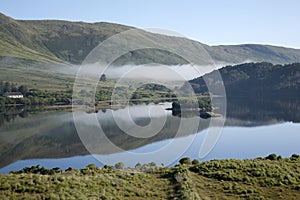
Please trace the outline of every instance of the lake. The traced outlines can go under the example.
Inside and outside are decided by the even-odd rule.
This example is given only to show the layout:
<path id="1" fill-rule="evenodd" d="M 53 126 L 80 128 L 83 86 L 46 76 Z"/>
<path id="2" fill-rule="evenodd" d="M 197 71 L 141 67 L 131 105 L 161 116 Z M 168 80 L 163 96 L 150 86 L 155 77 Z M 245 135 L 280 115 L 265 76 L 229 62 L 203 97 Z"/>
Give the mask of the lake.
<path id="1" fill-rule="evenodd" d="M 28 112 L 23 108 L 12 110 L 5 110 L 0 117 L 0 173 L 7 173 L 12 170 L 17 170 L 34 165 L 40 165 L 48 168 L 59 167 L 63 169 L 70 167 L 81 168 L 91 163 L 101 166 L 105 164 L 113 165 L 117 162 L 124 162 L 126 166 L 134 167 L 138 163 L 147 163 L 154 162 L 158 165 L 174 165 L 181 158 L 187 156 L 193 159 L 199 159 L 200 149 L 206 144 L 211 133 L 209 131 L 217 128 L 209 126 L 212 119 L 203 119 L 197 116 L 191 116 L 182 118 L 172 115 L 172 111 L 165 109 L 171 107 L 171 103 L 150 104 L 133 105 L 117 110 L 106 109 L 100 110 L 96 113 L 76 113 L 81 124 L 74 124 L 73 113 L 69 111 L 62 111 Z M 296 99 L 273 99 L 233 99 L 228 101 L 227 116 L 224 127 L 216 133 L 216 139 L 207 155 L 200 157 L 200 161 L 216 159 L 236 158 L 240 159 L 262 157 L 275 153 L 284 157 L 288 157 L 295 153 L 300 154 L 300 148 L 299 144 L 300 138 L 299 130 L 300 108 L 300 102 Z M 180 126 L 184 130 L 177 135 Z M 91 122 L 96 118 L 99 125 Z M 195 130 L 195 122 L 200 123 Z"/>

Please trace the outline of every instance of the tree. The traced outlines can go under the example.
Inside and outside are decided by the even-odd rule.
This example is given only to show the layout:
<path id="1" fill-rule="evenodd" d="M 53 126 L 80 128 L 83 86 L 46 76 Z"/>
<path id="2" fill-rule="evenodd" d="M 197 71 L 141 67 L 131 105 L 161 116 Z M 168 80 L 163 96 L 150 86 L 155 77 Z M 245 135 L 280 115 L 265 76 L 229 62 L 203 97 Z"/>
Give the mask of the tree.
<path id="1" fill-rule="evenodd" d="M 105 74 L 102 74 L 99 80 L 103 82 L 105 82 L 107 79 Z"/>
<path id="2" fill-rule="evenodd" d="M 11 92 L 17 92 L 18 90 L 18 89 L 15 84 L 12 83 L 11 86 Z"/>
<path id="3" fill-rule="evenodd" d="M 123 169 L 124 167 L 124 163 L 123 162 L 119 162 L 117 163 L 116 163 L 114 167 L 116 168 L 114 169 Z"/>
<path id="4" fill-rule="evenodd" d="M 22 85 L 18 87 L 18 91 L 22 93 L 24 95 L 26 95 L 27 91 L 28 93 L 28 88 L 25 86 Z"/>
<path id="5" fill-rule="evenodd" d="M 140 169 L 142 167 L 141 163 L 137 163 L 135 166 L 136 169 Z"/>
<path id="6" fill-rule="evenodd" d="M 10 92 L 11 91 L 11 87 L 9 82 L 5 82 L 3 89 L 4 94 L 6 92 Z"/>

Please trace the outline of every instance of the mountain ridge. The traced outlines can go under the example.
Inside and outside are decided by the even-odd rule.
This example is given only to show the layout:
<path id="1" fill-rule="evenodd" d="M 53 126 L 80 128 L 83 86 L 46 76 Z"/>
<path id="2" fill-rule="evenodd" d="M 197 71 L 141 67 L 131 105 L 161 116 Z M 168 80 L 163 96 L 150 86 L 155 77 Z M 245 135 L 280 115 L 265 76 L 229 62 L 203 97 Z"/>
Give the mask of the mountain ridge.
<path id="1" fill-rule="evenodd" d="M 172 43 L 170 49 L 175 48 L 180 48 L 185 49 L 192 54 L 198 54 L 200 49 L 205 49 L 211 58 L 216 63 L 222 63 L 238 64 L 246 61 L 261 62 L 270 62 L 274 64 L 284 64 L 296 62 L 300 62 L 300 50 L 297 49 L 267 45 L 251 44 L 210 46 L 197 41 L 181 37 L 170 36 L 147 32 L 134 27 L 111 23 L 103 22 L 88 23 L 84 22 L 73 22 L 61 20 L 16 20 L 0 13 L 0 57 L 12 57 L 26 59 L 46 63 L 75 64 L 81 64 L 88 54 L 100 43 L 110 37 L 121 32 L 133 29 L 143 32 L 145 38 L 154 44 L 167 44 Z M 115 63 L 121 65 L 130 63 L 139 64 L 155 63 L 172 65 L 179 64 L 185 64 L 188 62 L 183 58 L 170 52 L 156 49 L 142 49 L 121 56 Z M 208 64 L 203 62 L 198 64 Z M 169 43 L 166 43 L 167 39 Z"/>

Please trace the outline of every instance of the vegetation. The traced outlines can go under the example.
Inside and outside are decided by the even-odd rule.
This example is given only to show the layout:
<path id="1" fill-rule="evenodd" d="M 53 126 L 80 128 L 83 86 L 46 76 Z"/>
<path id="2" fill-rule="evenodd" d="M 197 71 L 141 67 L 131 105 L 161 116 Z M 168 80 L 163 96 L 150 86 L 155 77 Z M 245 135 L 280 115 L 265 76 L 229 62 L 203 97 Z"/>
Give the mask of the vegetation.
<path id="1" fill-rule="evenodd" d="M 180 158 L 179 163 L 182 165 L 187 164 L 191 164 L 190 158 L 189 157 L 185 157 L 181 159 Z"/>
<path id="2" fill-rule="evenodd" d="M 119 162 L 115 164 L 115 169 L 123 169 L 124 167 L 124 163 L 123 162 Z"/>
<path id="3" fill-rule="evenodd" d="M 30 89 L 42 90 L 55 91 L 64 91 L 72 89 L 75 78 L 75 67 L 71 66 L 49 66 L 35 62 L 33 62 L 23 59 L 14 58 L 0 57 L 0 67 L 1 71 L 0 76 L 0 80 L 4 81 L 8 81 L 15 84 L 19 86 L 21 85 L 25 86 Z"/>
<path id="4" fill-rule="evenodd" d="M 283 97 L 294 98 L 299 97 L 300 91 L 300 63 L 289 64 L 283 65 L 274 65 L 270 63 L 263 62 L 261 63 L 250 63 L 242 64 L 234 66 L 228 66 L 223 68 L 219 70 L 223 80 L 226 92 L 227 97 L 231 99 L 239 97 L 253 98 L 274 97 Z M 209 78 L 214 72 L 210 74 L 204 75 L 204 77 L 200 77 L 190 81 L 190 82 L 196 93 L 202 93 L 207 92 L 207 87 L 204 81 L 204 78 Z M 221 84 L 216 80 L 210 80 L 210 84 L 216 85 Z"/>
<path id="5" fill-rule="evenodd" d="M 154 163 L 144 164 L 137 164 L 134 169 L 126 168 L 122 162 L 117 163 L 114 167 L 106 165 L 102 169 L 92 164 L 80 170 L 70 168 L 63 170 L 58 168 L 48 169 L 39 166 L 27 167 L 22 170 L 0 175 L 0 199 L 148 199 L 283 199 L 300 198 L 300 155 L 294 154 L 289 158 L 283 158 L 272 153 L 268 157 L 251 160 L 216 160 L 205 162 L 184 158 L 179 161 L 181 165 L 168 168 L 158 166 Z M 74 74 L 68 75 L 49 70 L 43 66 L 75 64 L 81 63 L 91 50 L 101 42 L 113 35 L 132 28 L 127 26 L 107 23 L 96 23 L 92 24 L 80 22 L 54 21 L 26 21 L 16 20 L 0 14 L 0 66 L 1 70 L 0 79 L 7 82 L 0 82 L 0 125 L 7 121 L 13 120 L 17 114 L 24 118 L 28 113 L 26 109 L 17 107 L 18 104 L 32 106 L 70 104 L 72 96 L 72 85 L 74 81 Z M 245 97 L 278 96 L 299 97 L 299 88 L 300 64 L 278 65 L 267 63 L 250 63 L 234 66 L 228 66 L 220 70 L 229 98 L 238 95 Z M 300 50 L 261 45 L 238 45 L 228 46 L 204 47 L 215 61 L 235 63 L 240 63 L 247 59 L 280 63 L 300 62 Z M 133 92 L 130 98 L 122 86 L 114 88 L 115 82 L 102 75 L 100 81 L 105 85 L 96 92 L 96 104 L 100 101 L 110 101 L 113 89 L 119 91 L 114 101 L 131 98 L 133 102 L 172 100 L 176 99 L 176 95 L 166 88 L 155 84 L 149 84 Z M 127 53 L 115 61 L 112 65 L 122 65 L 128 63 L 142 64 L 149 63 L 158 63 L 171 65 L 188 63 L 184 58 L 164 50 L 150 49 L 144 49 Z M 154 44 L 165 44 L 164 41 L 168 41 L 193 53 L 202 48 L 202 44 L 197 42 L 181 38 L 147 33 L 143 39 Z M 34 152 L 28 151 L 28 145 L 37 144 L 57 150 L 58 146 L 50 145 L 53 138 L 44 136 L 38 138 L 30 137 L 21 145 L 16 146 L 32 156 Z M 180 105 L 188 108 L 195 103 L 200 105 L 199 109 L 204 113 L 210 112 L 212 108 L 209 100 L 201 99 L 196 102 L 192 102 L 186 99 L 184 105 L 175 100 L 173 104 L 174 111 L 179 110 Z M 191 81 L 196 92 L 202 93 L 208 92 L 203 80 L 199 78 Z M 25 98 L 21 99 L 11 99 L 3 96 L 4 92 L 22 92 Z M 52 130 L 52 135 L 61 135 L 59 131 L 53 131 L 65 127 L 59 126 Z M 12 152 L 15 159 L 22 154 L 14 148 Z M 82 90 L 79 95 L 89 97 L 92 93 Z M 127 147 L 125 142 L 127 138 L 118 138 L 117 143 L 121 143 Z M 18 109 L 11 109 L 7 106 L 13 105 Z M 9 146 L 3 146 L 4 150 Z M 85 150 L 80 148 L 81 153 Z M 144 144 L 142 140 L 139 145 Z"/>
<path id="6" fill-rule="evenodd" d="M 50 91 L 44 90 L 46 91 L 31 89 L 30 90 L 25 86 L 24 85 L 18 86 L 17 84 L 13 83 L 0 81 L 0 106 L 2 107 L 14 105 L 48 105 L 61 104 L 65 105 L 71 103 L 72 95 L 71 90 L 67 91 Z M 23 94 L 24 98 L 23 98 L 14 99 L 3 96 L 7 92 L 19 92 Z"/>
<path id="7" fill-rule="evenodd" d="M 52 20 L 28 21 L 15 20 L 0 13 L 0 33 L 1 37 L 0 44 L 0 56 L 7 57 L 14 57 L 36 61 L 44 63 L 66 63 L 81 64 L 85 58 L 99 43 L 112 36 L 119 33 L 134 28 L 127 26 L 103 22 L 95 23 L 73 22 Z M 164 64 L 174 64 L 187 63 L 182 58 L 172 53 L 161 50 L 144 49 L 146 50 L 142 50 L 134 51 L 124 55 L 113 64 L 116 65 L 121 65 L 130 62 L 140 64 L 157 62 Z M 152 39 L 153 42 L 159 44 L 159 43 Z M 149 34 L 151 37 L 153 34 Z"/>
<path id="8" fill-rule="evenodd" d="M 7 81 L 6 82 L 0 81 L 0 95 L 2 96 L 7 92 L 19 92 L 23 94 L 24 96 L 28 92 L 28 88 L 27 87 L 22 85 L 18 87 L 13 83 L 11 83 Z"/>
<path id="9" fill-rule="evenodd" d="M 179 101 L 177 100 L 173 101 L 172 105 L 172 109 L 174 110 L 187 109 L 198 109 L 198 108 L 202 111 L 211 112 L 212 110 L 212 106 L 209 98 L 208 97 L 204 98 L 205 97 L 199 97 L 197 101 L 194 101 L 190 99 L 183 99 Z"/>
<path id="10" fill-rule="evenodd" d="M 189 98 L 184 98 L 179 101 L 180 100 L 174 100 L 172 103 L 172 114 L 176 116 L 187 117 L 191 116 L 189 117 L 199 116 L 203 118 L 209 118 L 213 115 L 214 115 L 218 116 L 216 114 L 212 113 L 213 109 L 210 99 L 207 97 L 199 96 L 198 98 L 197 96 L 197 101 L 193 100 Z"/>
<path id="11" fill-rule="evenodd" d="M 0 56 L 5 57 L 9 57 L 20 58 L 43 63 L 67 63 L 80 64 L 92 49 L 106 39 L 114 35 L 127 30 L 133 29 L 133 27 L 110 23 L 101 22 L 97 23 L 74 22 L 53 20 L 32 20 L 28 21 L 22 20 L 15 20 L 0 13 Z M 198 42 L 179 37 L 174 37 L 144 32 L 140 41 L 135 42 L 142 44 L 146 41 L 150 41 L 152 45 L 172 47 L 181 49 L 183 47 L 192 54 L 199 55 L 199 49 L 205 49 L 214 61 L 222 63 L 240 63 L 246 60 L 265 61 L 275 63 L 291 63 L 300 61 L 300 50 L 272 46 L 264 45 L 250 45 L 252 44 L 230 46 L 226 45 L 218 46 L 210 46 L 204 45 Z M 120 57 L 114 64 L 121 65 L 128 63 L 144 64 L 147 63 L 156 63 L 173 65 L 178 64 L 185 64 L 187 61 L 171 52 L 160 49 L 143 49 L 130 52 Z M 195 64 L 211 64 L 212 62 L 206 63 L 206 59 L 200 59 L 202 63 Z"/>
<path id="12" fill-rule="evenodd" d="M 106 80 L 106 77 L 101 76 L 101 88 L 98 88 L 95 95 L 96 106 L 99 102 L 103 107 L 103 101 L 110 105 L 112 100 L 114 104 L 122 104 L 124 100 L 130 99 L 131 102 L 136 104 L 144 102 L 154 102 L 169 101 L 176 97 L 170 90 L 163 86 L 155 84 L 148 84 L 141 87 L 136 90 L 132 88 L 130 90 L 125 86 L 121 86 L 115 87 L 116 82 L 113 80 Z M 67 105 L 71 104 L 72 100 L 72 90 L 51 91 L 47 90 L 29 89 L 24 85 L 19 86 L 15 83 L 0 81 L 0 106 L 25 105 Z M 17 99 L 13 99 L 3 96 L 7 92 L 21 92 L 24 96 L 24 98 Z M 93 99 L 92 92 L 81 90 L 79 93 L 81 99 L 87 99 L 87 103 Z M 114 95 L 112 99 L 112 92 L 115 91 Z"/>
<path id="13" fill-rule="evenodd" d="M 129 87 L 126 85 L 122 86 L 115 86 L 116 82 L 113 80 L 108 80 L 104 82 L 106 83 L 101 83 L 101 87 L 98 87 L 95 97 L 97 102 L 98 101 L 108 101 L 112 100 L 117 104 L 121 101 L 128 100 L 132 101 L 131 102 L 136 104 L 146 102 L 156 102 L 158 103 L 162 101 L 171 101 L 171 100 L 176 98 L 176 95 L 169 89 L 161 85 L 155 84 L 147 84 L 142 86 L 138 88 Z M 92 95 L 90 94 L 89 94 L 84 91 L 81 92 L 83 92 L 85 96 Z M 113 91 L 114 95 L 112 96 Z"/>
<path id="14" fill-rule="evenodd" d="M 100 168 L 93 164 L 79 170 L 71 168 L 64 170 L 58 168 L 48 169 L 39 166 L 35 166 L 18 171 L 13 171 L 9 174 L 0 174 L 0 198 L 27 199 L 136 199 L 300 199 L 300 179 L 299 175 L 300 165 L 300 160 L 299 155 L 295 154 L 288 158 L 284 158 L 273 160 L 261 158 L 249 160 L 215 160 L 203 162 L 195 161 L 191 163 L 189 158 L 185 158 L 181 159 L 182 165 L 178 165 L 168 168 L 162 166 L 158 167 L 154 164 L 149 163 L 145 165 L 138 164 L 134 169 L 128 168 L 114 170 L 108 165 Z"/>

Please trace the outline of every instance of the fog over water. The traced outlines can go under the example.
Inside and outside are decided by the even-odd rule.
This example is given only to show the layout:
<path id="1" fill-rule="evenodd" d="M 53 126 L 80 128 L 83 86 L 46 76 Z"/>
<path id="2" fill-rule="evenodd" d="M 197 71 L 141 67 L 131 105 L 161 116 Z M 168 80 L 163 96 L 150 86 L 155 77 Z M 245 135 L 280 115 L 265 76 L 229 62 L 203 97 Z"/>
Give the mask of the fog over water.
<path id="1" fill-rule="evenodd" d="M 118 79 L 125 76 L 130 79 L 143 79 L 162 80 L 171 81 L 182 80 L 182 79 L 186 80 L 190 80 L 196 78 L 212 71 L 220 68 L 224 66 L 224 64 L 220 64 L 212 66 L 210 65 L 204 66 L 200 66 L 188 64 L 184 65 L 160 65 L 156 64 L 138 65 L 111 66 L 107 67 L 96 64 L 91 65 L 85 65 L 81 66 L 77 65 L 69 66 L 51 66 L 46 68 L 49 70 L 58 73 L 70 75 L 74 75 L 75 76 L 79 69 L 84 70 L 88 73 L 93 75 L 99 72 L 99 68 L 104 71 L 105 75 L 110 79 Z M 171 77 L 167 75 L 172 74 Z"/>

